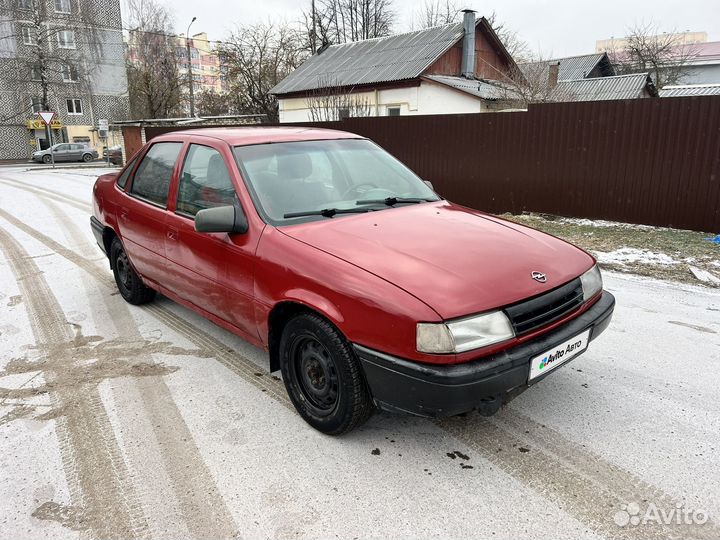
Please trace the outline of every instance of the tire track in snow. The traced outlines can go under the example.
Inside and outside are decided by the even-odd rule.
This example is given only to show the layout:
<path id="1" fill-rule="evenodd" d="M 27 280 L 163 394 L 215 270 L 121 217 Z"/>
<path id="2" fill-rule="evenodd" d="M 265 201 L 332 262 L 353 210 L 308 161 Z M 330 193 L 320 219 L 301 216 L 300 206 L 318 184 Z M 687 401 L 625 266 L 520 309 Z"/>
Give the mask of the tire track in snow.
<path id="1" fill-rule="evenodd" d="M 147 525 L 134 504 L 134 493 L 97 388 L 75 378 L 73 350 L 79 336 L 66 320 L 63 310 L 49 287 L 36 263 L 22 247 L 4 228 L 0 227 L 0 248 L 5 255 L 25 301 L 25 307 L 38 350 L 44 360 L 32 364 L 42 364 L 46 386 L 56 410 L 64 410 L 64 415 L 56 417 L 58 438 L 65 472 L 74 506 L 65 509 L 77 527 L 89 528 L 93 536 L 103 538 L 115 537 L 138 538 L 147 536 Z M 58 508 L 57 503 L 46 502 L 33 514 L 40 518 L 54 518 L 50 508 Z"/>
<path id="2" fill-rule="evenodd" d="M 137 451 L 130 475 L 139 477 L 135 483 L 136 490 L 143 491 L 146 513 L 152 516 L 149 526 L 159 534 L 172 537 L 187 536 L 194 538 L 229 538 L 236 534 L 236 525 L 204 461 L 163 377 L 132 378 L 127 384 L 131 384 L 134 397 L 139 397 L 146 417 L 144 424 L 151 431 L 143 446 L 133 444 L 126 452 Z M 91 285 L 99 291 L 109 317 L 99 311 L 93 301 L 88 304 L 94 312 L 94 320 L 111 324 L 121 339 L 139 343 L 144 341 L 127 303 L 119 297 L 108 295 L 106 284 L 93 280 Z M 77 240 L 85 237 L 73 220 L 52 201 L 44 200 L 46 205 L 69 240 Z M 86 257 L 98 250 L 97 246 L 84 243 L 79 248 Z M 139 351 L 138 359 L 153 363 L 152 356 Z M 179 516 L 187 528 L 177 527 L 172 517 Z M 135 419 L 129 431 L 137 430 L 142 420 Z M 158 471 L 152 456 L 156 456 L 164 466 Z M 122 395 L 115 398 L 118 403 L 125 401 Z M 167 492 L 173 493 L 175 497 L 162 497 Z"/>

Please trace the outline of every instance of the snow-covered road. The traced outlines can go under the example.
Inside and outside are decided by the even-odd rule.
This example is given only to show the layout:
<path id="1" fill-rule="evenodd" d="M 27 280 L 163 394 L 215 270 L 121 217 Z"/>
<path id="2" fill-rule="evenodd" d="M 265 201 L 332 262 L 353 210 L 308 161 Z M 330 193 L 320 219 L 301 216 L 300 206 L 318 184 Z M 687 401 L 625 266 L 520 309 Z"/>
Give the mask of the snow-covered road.
<path id="1" fill-rule="evenodd" d="M 91 188 L 96 172 L 0 167 L 0 524 L 5 538 L 226 538 L 352 537 L 369 538 L 595 538 L 720 537 L 720 291 L 606 273 L 606 287 L 618 298 L 614 321 L 587 353 L 516 399 L 491 419 L 471 414 L 438 422 L 379 413 L 358 431 L 340 438 L 325 437 L 306 425 L 290 406 L 281 381 L 269 373 L 266 354 L 163 297 L 144 307 L 128 306 L 117 293 L 106 259 L 95 244 L 89 226 Z"/>

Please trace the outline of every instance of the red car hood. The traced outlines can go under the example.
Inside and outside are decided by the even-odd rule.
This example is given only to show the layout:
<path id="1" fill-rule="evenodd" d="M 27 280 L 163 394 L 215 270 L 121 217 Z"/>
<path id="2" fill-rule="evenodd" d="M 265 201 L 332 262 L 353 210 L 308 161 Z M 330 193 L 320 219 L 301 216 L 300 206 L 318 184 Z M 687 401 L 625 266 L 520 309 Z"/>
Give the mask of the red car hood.
<path id="1" fill-rule="evenodd" d="M 550 290 L 577 277 L 590 268 L 594 262 L 590 255 L 574 246 L 547 234 L 485 214 L 443 201 L 434 203 L 410 205 L 379 211 L 312 222 L 280 228 L 283 233 L 333 255 L 391 282 L 429 305 L 444 319 L 451 319 L 504 306 Z M 539 283 L 530 277 L 533 270 L 547 274 L 547 283 Z"/>

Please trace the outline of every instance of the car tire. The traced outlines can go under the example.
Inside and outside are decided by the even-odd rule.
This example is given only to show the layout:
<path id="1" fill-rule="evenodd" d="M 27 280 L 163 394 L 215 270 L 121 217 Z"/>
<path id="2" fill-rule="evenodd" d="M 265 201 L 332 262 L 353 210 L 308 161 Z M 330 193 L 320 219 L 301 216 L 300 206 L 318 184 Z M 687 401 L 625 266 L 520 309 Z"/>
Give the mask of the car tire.
<path id="1" fill-rule="evenodd" d="M 332 324 L 317 314 L 303 313 L 292 318 L 284 328 L 279 345 L 280 361 L 283 378 L 289 397 L 301 417 L 314 428 L 329 435 L 339 435 L 350 431 L 365 422 L 374 412 L 373 402 L 358 360 L 349 342 Z"/>
<path id="2" fill-rule="evenodd" d="M 119 238 L 115 237 L 112 242 L 110 252 L 111 265 L 118 289 L 122 297 L 129 303 L 134 305 L 138 305 L 146 303 L 152 300 L 155 296 L 155 291 L 144 284 L 139 276 L 132 267 L 122 244 Z"/>
<path id="3" fill-rule="evenodd" d="M 50 155 L 43 155 L 42 160 L 43 163 L 47 164 L 51 163 L 52 159 Z"/>
<path id="4" fill-rule="evenodd" d="M 86 163 L 87 163 L 93 160 L 93 156 L 90 154 L 84 154 L 82 157 L 82 161 Z"/>

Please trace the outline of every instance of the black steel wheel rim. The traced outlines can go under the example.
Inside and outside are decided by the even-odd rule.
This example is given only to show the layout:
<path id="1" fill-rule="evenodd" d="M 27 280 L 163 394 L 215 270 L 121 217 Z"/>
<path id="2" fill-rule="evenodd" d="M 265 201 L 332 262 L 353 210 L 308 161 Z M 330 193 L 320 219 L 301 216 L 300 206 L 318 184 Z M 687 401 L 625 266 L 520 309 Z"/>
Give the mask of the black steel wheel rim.
<path id="1" fill-rule="evenodd" d="M 310 409 L 318 416 L 328 416 L 334 411 L 338 404 L 339 384 L 337 370 L 335 363 L 326 347 L 314 335 L 303 335 L 295 338 L 290 349 L 291 374 L 296 386 L 302 395 Z"/>
<path id="2" fill-rule="evenodd" d="M 124 251 L 120 251 L 116 259 L 116 267 L 119 283 L 125 290 L 129 290 L 131 287 L 132 276 L 131 273 L 132 271 L 127 256 Z"/>

